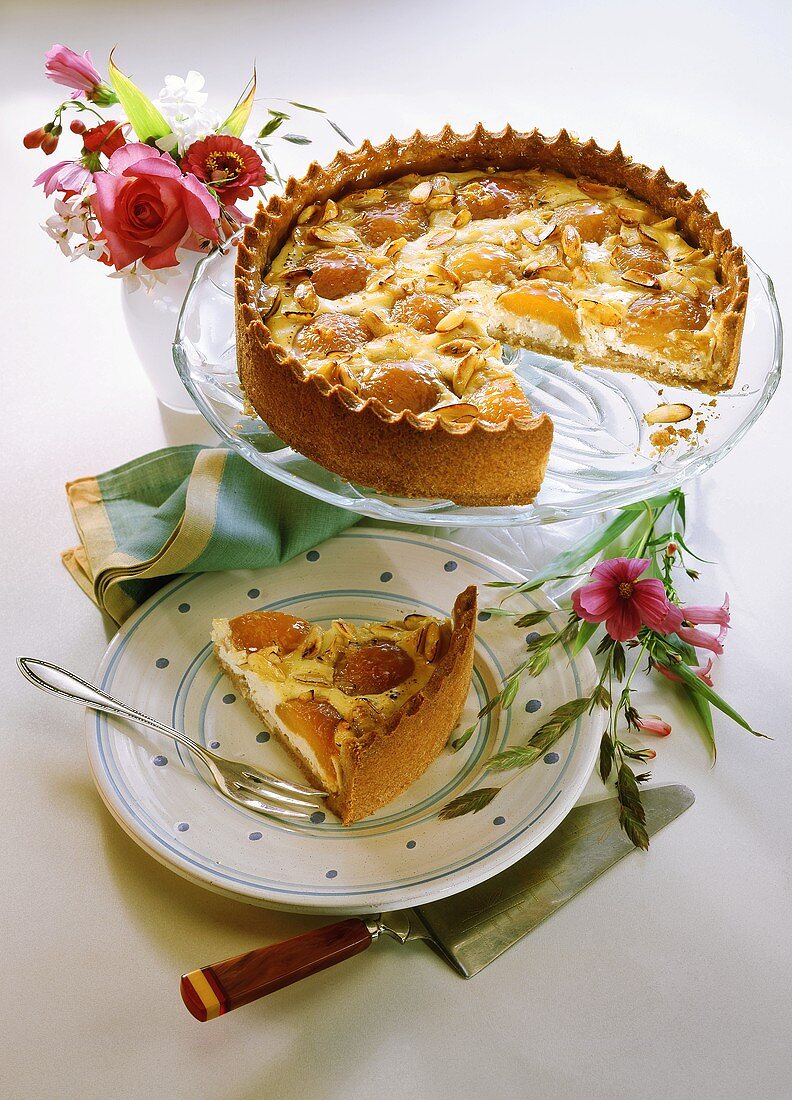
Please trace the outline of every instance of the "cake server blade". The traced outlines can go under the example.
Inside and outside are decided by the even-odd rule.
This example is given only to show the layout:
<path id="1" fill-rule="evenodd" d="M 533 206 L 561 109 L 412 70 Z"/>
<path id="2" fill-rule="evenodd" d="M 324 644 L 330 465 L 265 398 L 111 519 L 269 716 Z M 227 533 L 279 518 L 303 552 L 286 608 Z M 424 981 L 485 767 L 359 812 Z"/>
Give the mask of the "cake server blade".
<path id="1" fill-rule="evenodd" d="M 510 868 L 464 892 L 415 909 L 428 934 L 424 938 L 465 978 L 473 977 L 635 848 L 618 825 L 618 812 L 615 798 L 575 807 L 564 820 L 538 847 Z M 648 834 L 653 835 L 692 805 L 696 797 L 688 786 L 673 784 L 642 790 Z"/>

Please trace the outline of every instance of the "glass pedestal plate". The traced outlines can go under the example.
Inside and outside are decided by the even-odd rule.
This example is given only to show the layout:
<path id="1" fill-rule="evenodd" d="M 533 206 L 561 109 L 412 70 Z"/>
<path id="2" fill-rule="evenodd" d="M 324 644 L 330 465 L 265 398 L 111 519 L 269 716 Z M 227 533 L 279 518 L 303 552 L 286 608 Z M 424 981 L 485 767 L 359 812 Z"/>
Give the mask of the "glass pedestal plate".
<path id="1" fill-rule="evenodd" d="M 263 472 L 309 495 L 381 522 L 434 527 L 443 536 L 493 555 L 529 575 L 592 529 L 610 509 L 663 493 L 696 478 L 731 451 L 764 411 L 778 384 L 782 358 L 782 326 L 771 280 L 749 257 L 750 292 L 736 387 L 716 397 L 645 380 L 631 374 L 577 366 L 520 349 L 505 352 L 520 377 L 533 409 L 550 414 L 556 427 L 547 474 L 537 499 L 529 506 L 463 508 L 448 501 L 390 497 L 343 480 L 286 446 L 259 417 L 247 415 L 237 374 L 234 319 L 234 245 L 207 256 L 198 264 L 181 312 L 173 349 L 177 369 L 195 404 L 226 445 L 235 450 Z M 658 427 L 646 424 L 644 414 L 663 403 L 688 403 L 694 410 L 673 445 L 658 449 L 650 438 Z"/>

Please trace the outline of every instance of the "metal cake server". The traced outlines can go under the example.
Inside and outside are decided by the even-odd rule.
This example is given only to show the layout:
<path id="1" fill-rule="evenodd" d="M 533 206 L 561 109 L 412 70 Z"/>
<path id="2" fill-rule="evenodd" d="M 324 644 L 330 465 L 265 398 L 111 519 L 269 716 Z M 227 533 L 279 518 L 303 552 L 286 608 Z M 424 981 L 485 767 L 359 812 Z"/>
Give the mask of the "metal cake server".
<path id="1" fill-rule="evenodd" d="M 462 893 L 409 910 L 384 914 L 371 918 L 348 918 L 284 942 L 256 950 L 182 975 L 180 989 L 183 1001 L 193 1016 L 202 1021 L 210 1020 L 361 952 L 383 934 L 403 943 L 422 938 L 465 978 L 471 978 L 635 848 L 619 827 L 615 798 L 575 807 L 554 832 L 530 854 L 500 874 Z M 692 805 L 696 796 L 684 785 L 672 784 L 642 791 L 648 835 L 652 836 Z"/>

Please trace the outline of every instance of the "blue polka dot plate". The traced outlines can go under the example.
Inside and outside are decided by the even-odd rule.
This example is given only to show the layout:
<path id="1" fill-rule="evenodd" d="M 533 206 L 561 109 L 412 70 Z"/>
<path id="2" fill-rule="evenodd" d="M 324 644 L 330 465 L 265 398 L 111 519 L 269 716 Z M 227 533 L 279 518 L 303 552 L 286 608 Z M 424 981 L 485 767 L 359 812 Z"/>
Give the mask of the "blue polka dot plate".
<path id="1" fill-rule="evenodd" d="M 134 728 L 109 716 L 87 712 L 87 739 L 90 764 L 101 795 L 118 822 L 150 854 L 180 874 L 217 892 L 271 908 L 366 913 L 424 904 L 465 889 L 501 871 L 531 850 L 560 823 L 581 794 L 597 755 L 600 734 L 586 715 L 532 768 L 491 777 L 487 759 L 508 746 L 525 743 L 550 712 L 564 702 L 589 693 L 595 680 L 591 656 L 559 652 L 539 678 L 525 678 L 509 710 L 492 709 L 460 752 L 446 751 L 406 793 L 370 818 L 344 829 L 330 813 L 317 812 L 309 824 L 295 825 L 268 819 L 229 803 L 207 782 L 190 754 L 148 730 Z M 229 757 L 244 760 L 300 782 L 300 774 L 283 749 L 262 728 L 215 664 L 209 639 L 211 619 L 266 607 L 291 611 L 324 624 L 337 617 L 360 621 L 393 618 L 415 610 L 434 615 L 447 615 L 459 590 L 478 583 L 482 607 L 497 602 L 500 591 L 484 587 L 491 580 L 519 580 L 516 571 L 478 552 L 438 539 L 403 531 L 354 528 L 275 569 L 203 574 L 175 580 L 139 609 L 117 634 L 101 662 L 96 681 L 105 689 Z M 462 726 L 466 727 L 525 654 L 525 632 L 514 628 L 511 618 L 479 613 L 474 674 Z M 442 821 L 437 814 L 450 799 L 476 788 L 502 784 L 504 790 L 480 813 Z M 509 607 L 522 611 L 553 607 L 539 592 L 511 599 Z"/>

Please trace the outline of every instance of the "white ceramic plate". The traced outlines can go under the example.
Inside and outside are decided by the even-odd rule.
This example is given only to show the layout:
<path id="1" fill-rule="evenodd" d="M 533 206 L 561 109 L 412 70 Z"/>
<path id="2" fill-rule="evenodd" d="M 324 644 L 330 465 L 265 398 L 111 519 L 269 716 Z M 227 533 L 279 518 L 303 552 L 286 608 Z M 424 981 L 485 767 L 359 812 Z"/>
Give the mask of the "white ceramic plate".
<path id="1" fill-rule="evenodd" d="M 232 805 L 207 783 L 188 753 L 158 734 L 88 711 L 87 742 L 92 770 L 102 798 L 124 829 L 153 856 L 187 878 L 226 895 L 279 909 L 369 913 L 421 904 L 461 891 L 501 871 L 531 850 L 560 823 L 579 797 L 596 759 L 600 735 L 586 715 L 533 768 L 498 776 L 487 774 L 486 759 L 508 745 L 525 743 L 553 708 L 592 689 L 594 663 L 587 652 L 573 660 L 561 652 L 538 679 L 525 678 L 511 709 L 490 712 L 461 752 L 446 751 L 410 790 L 372 817 L 346 829 L 330 814 L 306 826 L 280 823 Z M 472 582 L 480 585 L 480 605 L 495 604 L 501 592 L 484 587 L 487 581 L 519 579 L 512 569 L 476 552 L 436 538 L 368 528 L 352 529 L 276 569 L 202 574 L 173 582 L 142 607 L 114 637 L 101 663 L 96 680 L 109 693 L 178 728 L 229 757 L 248 760 L 285 777 L 301 779 L 284 750 L 267 735 L 214 663 L 209 637 L 211 618 L 265 607 L 290 610 L 325 624 L 335 617 L 364 620 L 402 616 L 414 609 L 445 616 L 458 592 Z M 466 726 L 525 654 L 525 631 L 515 630 L 510 618 L 479 616 L 474 677 L 463 721 Z M 495 800 L 480 813 L 442 822 L 437 813 L 450 799 L 473 788 L 506 784 Z M 549 606 L 540 594 L 512 599 L 516 611 Z"/>

